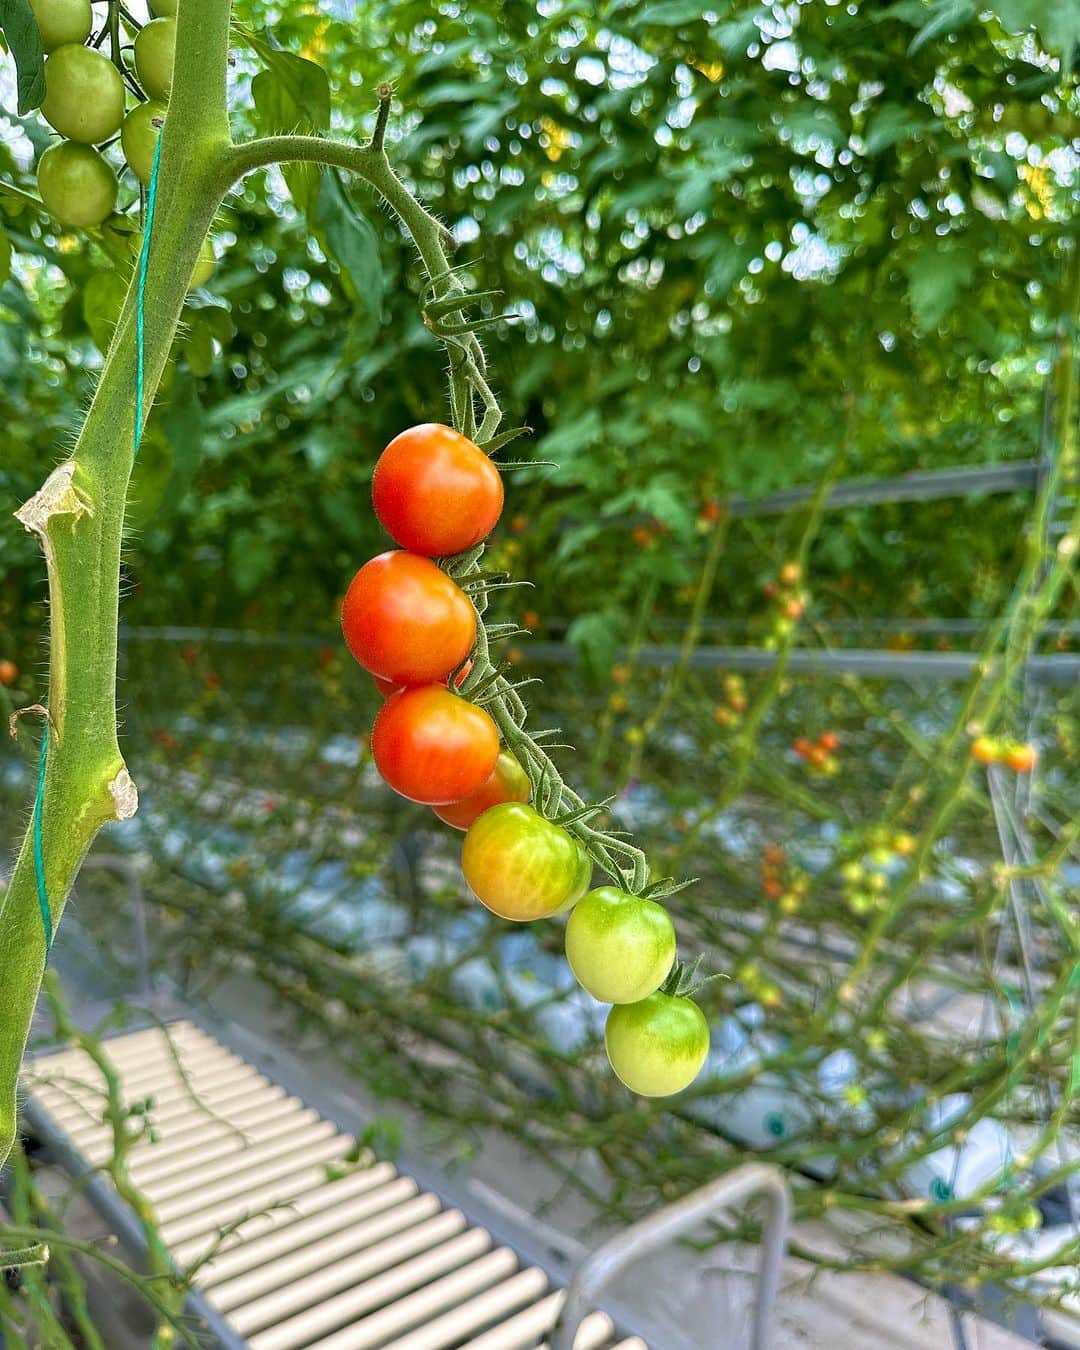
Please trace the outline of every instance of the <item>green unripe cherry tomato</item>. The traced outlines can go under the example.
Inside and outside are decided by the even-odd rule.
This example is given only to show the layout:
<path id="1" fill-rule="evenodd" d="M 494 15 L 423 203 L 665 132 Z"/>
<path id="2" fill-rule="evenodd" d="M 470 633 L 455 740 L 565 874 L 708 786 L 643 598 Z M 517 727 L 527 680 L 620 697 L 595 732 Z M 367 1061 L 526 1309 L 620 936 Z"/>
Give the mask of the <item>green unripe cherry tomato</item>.
<path id="1" fill-rule="evenodd" d="M 605 1031 L 605 1046 L 611 1067 L 626 1087 L 642 1096 L 663 1097 L 682 1091 L 695 1080 L 707 1057 L 710 1041 L 709 1027 L 701 1010 L 691 999 L 656 992 L 641 1002 L 614 1006 L 608 1016 Z"/>
<path id="2" fill-rule="evenodd" d="M 117 180 L 112 168 L 98 152 L 90 147 L 69 140 L 51 146 L 41 154 L 37 170 L 38 187 L 43 203 L 62 225 L 73 227 L 90 227 L 100 225 L 114 209 L 117 196 Z"/>
<path id="3" fill-rule="evenodd" d="M 670 916 L 660 904 L 611 886 L 605 886 L 589 892 L 574 908 L 566 929 L 566 957 L 575 976 L 585 990 L 602 1003 L 624 1004 L 640 1002 L 659 988 L 669 973 L 676 956 L 676 935 Z"/>
<path id="4" fill-rule="evenodd" d="M 479 816 L 466 833 L 462 855 L 462 868 L 467 882 L 481 903 L 498 916 L 518 923 L 554 915 L 576 903 L 587 890 L 592 874 L 592 863 L 581 844 L 563 828 L 546 820 L 529 805 L 512 802 L 492 807 Z"/>
<path id="5" fill-rule="evenodd" d="M 83 44 L 89 36 L 92 28 L 93 18 L 90 0 L 30 0 L 33 14 L 38 26 L 45 52 L 50 53 L 59 47 L 68 44 Z"/>
<path id="6" fill-rule="evenodd" d="M 148 186 L 151 179 L 156 146 L 162 128 L 154 122 L 163 122 L 166 112 L 166 104 L 152 100 L 135 106 L 124 119 L 121 131 L 121 144 L 124 156 L 129 166 L 143 185 Z"/>
<path id="7" fill-rule="evenodd" d="M 47 122 L 63 137 L 85 144 L 97 144 L 110 138 L 119 130 L 124 112 L 124 85 L 119 71 L 102 53 L 76 44 L 66 44 L 56 49 L 45 62 L 45 79 L 46 93 L 40 109 Z"/>
<path id="8" fill-rule="evenodd" d="M 135 41 L 134 52 L 136 73 L 143 88 L 151 99 L 167 100 L 171 89 L 176 31 L 176 20 L 170 16 L 153 20 L 141 29 Z"/>

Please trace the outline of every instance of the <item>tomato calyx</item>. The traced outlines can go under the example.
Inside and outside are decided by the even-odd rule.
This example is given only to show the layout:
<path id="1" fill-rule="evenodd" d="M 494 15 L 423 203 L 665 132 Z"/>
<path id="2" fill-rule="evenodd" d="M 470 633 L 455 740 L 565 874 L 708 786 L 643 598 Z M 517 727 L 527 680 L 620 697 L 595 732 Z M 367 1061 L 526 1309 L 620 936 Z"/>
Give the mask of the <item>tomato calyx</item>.
<path id="1" fill-rule="evenodd" d="M 502 432 L 484 441 L 477 441 L 477 446 L 490 456 L 495 454 L 514 440 L 525 435 L 531 435 L 534 429 L 527 426 L 519 426 Z M 500 471 L 520 466 L 516 463 L 506 465 L 499 464 Z M 522 464 L 534 465 L 536 461 L 521 461 Z M 475 294 L 471 298 L 476 299 Z"/>
<path id="2" fill-rule="evenodd" d="M 700 954 L 689 964 L 676 959 L 666 980 L 660 987 L 660 992 L 673 997 L 693 999 L 706 985 L 720 979 L 730 978 L 720 973 L 715 973 L 702 976 L 700 972 L 704 961 L 704 955 Z"/>
<path id="3" fill-rule="evenodd" d="M 676 894 L 696 884 L 700 879 L 695 877 L 680 881 L 670 878 L 661 879 L 648 885 L 638 893 L 643 898 L 658 900 L 664 899 Z"/>
<path id="4" fill-rule="evenodd" d="M 586 823 L 607 811 L 616 800 L 616 796 L 612 796 L 595 803 L 584 803 L 579 807 L 555 816 L 551 818 L 552 823 L 565 828 L 576 823 Z M 618 833 L 616 830 L 608 833 Z"/>

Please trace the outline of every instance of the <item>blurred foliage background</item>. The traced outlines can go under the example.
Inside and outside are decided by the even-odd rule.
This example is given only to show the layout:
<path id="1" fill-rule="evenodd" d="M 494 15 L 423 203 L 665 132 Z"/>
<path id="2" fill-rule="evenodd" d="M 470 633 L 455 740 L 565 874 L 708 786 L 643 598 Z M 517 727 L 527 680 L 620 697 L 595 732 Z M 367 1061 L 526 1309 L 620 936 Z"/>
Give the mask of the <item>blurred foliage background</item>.
<path id="1" fill-rule="evenodd" d="M 284 117 L 354 135 L 369 131 L 379 81 L 396 86 L 396 161 L 453 231 L 478 289 L 502 291 L 498 307 L 520 316 L 488 335 L 512 417 L 537 431 L 521 453 L 559 464 L 514 478 L 513 512 L 531 523 L 522 540 L 541 615 L 603 617 L 576 630 L 587 641 L 626 633 L 628 600 L 653 575 L 674 602 L 691 577 L 695 519 L 702 503 L 735 492 L 758 495 L 835 470 L 847 478 L 1036 455 L 1050 338 L 1062 307 L 1062 243 L 1070 234 L 1077 115 L 1054 57 L 1076 38 L 1065 6 L 1003 4 L 979 17 L 969 3 L 736 6 L 669 3 L 237 7 L 240 19 L 272 24 L 277 41 L 330 75 Z M 128 561 L 133 587 L 127 619 L 333 626 L 335 603 L 357 559 L 377 545 L 365 488 L 378 450 L 406 422 L 446 417 L 438 347 L 420 322 L 412 249 L 364 194 L 306 170 L 249 179 L 218 221 L 216 275 L 197 296 L 138 471 Z M 11 260 L 0 296 L 0 408 L 8 433 L 0 496 L 17 505 L 69 443 L 118 307 L 128 263 L 107 240 L 60 234 L 40 212 L 3 198 Z M 860 609 L 882 617 L 994 615 L 1007 597 L 1025 505 L 1003 497 L 972 514 L 962 502 L 844 514 L 814 544 L 820 586 L 865 586 Z M 771 526 L 765 539 L 735 539 L 721 566 L 717 611 L 742 616 L 758 602 L 753 579 L 790 539 Z M 237 41 L 235 106 L 241 129 L 282 118 L 251 47 Z M 33 542 L 3 531 L 4 621 L 39 593 Z M 46 129 L 33 118 L 5 135 L 4 178 L 31 189 L 30 147 L 46 143 Z M 656 521 L 671 548 L 635 545 L 626 517 Z"/>

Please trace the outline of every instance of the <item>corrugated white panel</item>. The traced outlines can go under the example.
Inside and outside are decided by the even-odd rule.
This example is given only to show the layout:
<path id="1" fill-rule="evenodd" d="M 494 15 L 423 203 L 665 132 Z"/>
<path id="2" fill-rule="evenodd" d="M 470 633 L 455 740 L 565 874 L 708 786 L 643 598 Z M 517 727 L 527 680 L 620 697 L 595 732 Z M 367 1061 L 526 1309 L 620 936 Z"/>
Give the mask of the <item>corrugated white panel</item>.
<path id="1" fill-rule="evenodd" d="M 537 1267 L 522 1269 L 516 1254 L 387 1164 L 352 1165 L 356 1143 L 189 1022 L 179 1022 L 114 1038 L 106 1046 L 129 1109 L 128 1129 L 144 1119 L 148 1129 L 129 1154 L 129 1173 L 153 1207 L 164 1239 L 181 1269 L 194 1268 L 194 1283 L 235 1332 L 256 1350 L 537 1350 L 554 1327 L 563 1296 Z M 110 1157 L 112 1132 L 101 1073 L 79 1049 L 68 1049 L 34 1060 L 25 1077 L 35 1100 L 92 1165 Z M 581 1324 L 574 1350 L 648 1350 L 638 1338 L 617 1342 L 611 1319 L 598 1312 Z"/>

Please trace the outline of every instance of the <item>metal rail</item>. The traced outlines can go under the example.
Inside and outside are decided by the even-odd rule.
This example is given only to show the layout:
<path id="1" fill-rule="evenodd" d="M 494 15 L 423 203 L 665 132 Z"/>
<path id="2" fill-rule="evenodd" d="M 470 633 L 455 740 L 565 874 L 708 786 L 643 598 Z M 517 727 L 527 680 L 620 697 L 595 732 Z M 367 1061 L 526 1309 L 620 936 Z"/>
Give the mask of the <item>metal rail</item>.
<path id="1" fill-rule="evenodd" d="M 793 674 L 852 675 L 865 678 L 962 680 L 968 678 L 983 659 L 978 654 L 968 653 L 860 649 L 828 650 L 797 648 L 788 653 L 788 669 Z M 764 671 L 771 669 L 779 658 L 777 652 L 753 647 L 705 646 L 694 649 L 688 662 L 692 668 Z M 1047 685 L 1068 686 L 1080 683 L 1080 655 L 1056 654 L 1028 658 L 1027 671 L 1030 680 Z M 529 643 L 526 656 L 531 664 L 565 664 L 577 662 L 580 653 L 568 643 Z M 652 667 L 672 666 L 680 657 L 680 649 L 673 644 L 643 644 L 633 657 L 638 665 Z M 620 649 L 615 659 L 627 661 L 629 653 Z"/>
<path id="2" fill-rule="evenodd" d="M 890 478 L 842 481 L 830 489 L 823 503 L 826 509 L 879 504 L 897 501 L 921 501 L 1035 490 L 1038 486 L 1042 460 L 1032 459 L 995 464 L 914 472 Z M 816 493 L 817 487 L 808 486 L 788 489 L 757 500 L 738 496 L 727 499 L 726 504 L 730 514 L 737 518 L 756 517 L 781 514 L 809 503 Z"/>
<path id="3" fill-rule="evenodd" d="M 865 678 L 962 680 L 969 677 L 982 658 L 976 653 L 851 648 L 835 650 L 795 648 L 788 655 L 788 669 L 795 674 L 811 673 L 832 676 L 852 675 Z M 122 629 L 121 637 L 170 642 L 197 641 L 236 645 L 316 648 L 326 645 L 328 639 L 303 635 L 261 634 L 238 630 L 176 626 L 157 627 L 139 626 Z M 758 647 L 713 645 L 696 647 L 689 657 L 690 668 L 767 671 L 776 664 L 778 653 Z M 1029 657 L 1026 667 L 1028 677 L 1036 683 L 1053 686 L 1069 686 L 1080 683 L 1080 655 L 1064 653 Z M 530 664 L 577 664 L 581 653 L 569 642 L 532 642 L 524 649 Z M 636 664 L 648 667 L 666 667 L 679 662 L 681 649 L 677 644 L 645 644 L 633 655 Z M 616 651 L 615 661 L 626 661 L 630 655 L 626 649 Z"/>
<path id="4" fill-rule="evenodd" d="M 623 1270 L 747 1197 L 762 1193 L 768 1202 L 768 1216 L 764 1227 L 750 1350 L 766 1350 L 770 1317 L 779 1289 L 791 1210 L 790 1194 L 781 1169 L 763 1164 L 748 1164 L 725 1175 L 613 1237 L 586 1260 L 570 1284 L 552 1340 L 552 1350 L 573 1350 L 577 1331 L 590 1310 L 596 1306 L 602 1291 Z"/>

